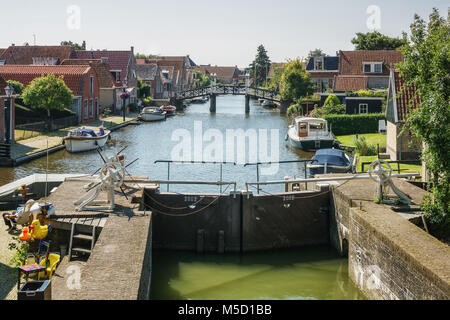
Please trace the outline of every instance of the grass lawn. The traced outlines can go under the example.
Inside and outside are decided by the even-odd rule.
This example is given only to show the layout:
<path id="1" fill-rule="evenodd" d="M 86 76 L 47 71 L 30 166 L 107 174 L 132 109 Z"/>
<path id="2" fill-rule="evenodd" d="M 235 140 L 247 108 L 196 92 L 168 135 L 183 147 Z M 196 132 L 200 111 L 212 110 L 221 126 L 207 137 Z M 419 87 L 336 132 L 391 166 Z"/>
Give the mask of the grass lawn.
<path id="1" fill-rule="evenodd" d="M 422 169 L 422 165 L 408 164 L 400 164 L 400 167 L 401 173 L 421 173 Z M 365 162 L 369 162 L 369 163 L 374 161 L 377 160 L 377 156 L 358 156 L 358 159 L 357 168 L 359 172 L 361 169 L 361 163 Z M 394 164 L 390 164 L 392 169 L 396 172 L 392 172 L 396 174 L 399 172 L 395 171 L 396 169 L 397 171 L 398 165 L 396 163 L 392 163 Z M 367 172 L 369 165 L 365 165 L 365 166 L 364 170 Z"/>
<path id="2" fill-rule="evenodd" d="M 377 146 L 378 143 L 381 149 L 383 146 L 385 149 L 386 145 L 386 135 L 382 134 L 374 133 L 370 134 L 359 134 L 360 138 L 361 136 L 365 137 L 366 141 L 371 145 Z M 337 136 L 337 140 L 343 144 L 344 145 L 350 146 L 354 146 L 354 139 L 356 135 L 345 135 L 343 136 Z"/>

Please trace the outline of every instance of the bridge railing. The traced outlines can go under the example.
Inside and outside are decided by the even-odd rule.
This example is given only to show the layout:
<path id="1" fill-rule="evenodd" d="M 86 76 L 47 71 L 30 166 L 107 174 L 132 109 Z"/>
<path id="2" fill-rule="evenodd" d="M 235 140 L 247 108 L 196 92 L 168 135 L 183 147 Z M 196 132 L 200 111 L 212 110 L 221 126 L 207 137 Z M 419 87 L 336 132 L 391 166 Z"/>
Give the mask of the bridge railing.
<path id="1" fill-rule="evenodd" d="M 247 86 L 239 85 L 231 85 L 221 84 L 219 85 L 203 87 L 175 92 L 174 97 L 177 99 L 190 99 L 211 94 L 213 93 L 218 94 L 230 94 L 241 95 L 248 94 L 255 97 L 275 101 L 281 101 L 280 93 L 266 89 L 253 87 L 249 87 L 247 91 Z"/>

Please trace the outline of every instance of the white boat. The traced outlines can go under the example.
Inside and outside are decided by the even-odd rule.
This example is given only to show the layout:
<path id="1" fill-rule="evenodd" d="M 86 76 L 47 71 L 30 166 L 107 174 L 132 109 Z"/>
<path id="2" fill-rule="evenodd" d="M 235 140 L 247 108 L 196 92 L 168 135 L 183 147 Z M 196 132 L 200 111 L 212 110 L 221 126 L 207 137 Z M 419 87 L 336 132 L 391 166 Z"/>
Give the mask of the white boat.
<path id="1" fill-rule="evenodd" d="M 139 115 L 138 118 L 144 121 L 158 121 L 165 120 L 166 118 L 166 112 L 163 111 L 158 108 L 149 107 L 145 107 Z"/>
<path id="2" fill-rule="evenodd" d="M 276 106 L 272 101 L 268 100 L 263 100 L 261 104 L 264 107 L 276 107 Z"/>
<path id="3" fill-rule="evenodd" d="M 110 131 L 105 129 L 102 133 L 100 132 L 95 132 L 91 129 L 76 129 L 69 131 L 68 135 L 62 139 L 67 151 L 72 153 L 88 151 L 103 147 L 106 143 L 110 135 Z"/>
<path id="4" fill-rule="evenodd" d="M 299 117 L 294 120 L 294 124 L 289 127 L 286 139 L 289 138 L 291 145 L 297 148 L 305 150 L 316 150 L 320 149 L 331 148 L 335 140 L 335 137 L 332 132 L 328 130 L 328 124 L 326 120 L 319 118 Z"/>

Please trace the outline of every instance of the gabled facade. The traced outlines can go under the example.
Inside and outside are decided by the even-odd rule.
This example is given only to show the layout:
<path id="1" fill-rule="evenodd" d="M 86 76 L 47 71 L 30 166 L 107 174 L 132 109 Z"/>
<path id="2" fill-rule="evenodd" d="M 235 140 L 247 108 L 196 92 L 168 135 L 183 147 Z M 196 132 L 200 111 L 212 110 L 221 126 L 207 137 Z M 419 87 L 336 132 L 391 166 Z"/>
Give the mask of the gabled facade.
<path id="1" fill-rule="evenodd" d="M 123 90 L 116 90 L 115 104 L 116 110 L 121 110 L 123 101 L 118 97 L 125 88 L 130 94 L 130 99 L 126 100 L 126 104 L 131 103 L 137 103 L 137 85 L 136 62 L 134 55 L 134 49 L 132 46 L 130 51 L 95 50 L 77 50 L 72 52 L 71 59 L 99 59 L 106 62 L 110 67 L 110 72 L 114 79 L 116 88 L 120 88 Z"/>
<path id="2" fill-rule="evenodd" d="M 33 79 L 46 75 L 53 74 L 56 76 L 62 76 L 65 83 L 72 92 L 74 97 L 73 101 L 72 110 L 77 114 L 79 123 L 89 122 L 98 119 L 99 109 L 99 83 L 95 69 L 89 66 L 53 66 L 31 65 L 5 65 L 0 67 L 0 78 L 6 82 L 10 80 L 20 81 L 26 88 Z"/>
<path id="3" fill-rule="evenodd" d="M 418 160 L 421 149 L 420 144 L 405 125 L 408 114 L 413 110 L 417 108 L 421 101 L 420 97 L 416 93 L 416 86 L 406 86 L 405 79 L 396 71 L 392 68 L 390 72 L 386 112 L 387 128 L 387 150 L 392 160 Z"/>
<path id="4" fill-rule="evenodd" d="M 318 92 L 324 92 L 328 90 L 333 88 L 335 76 L 338 74 L 339 62 L 339 58 L 336 56 L 316 56 L 310 58 L 306 66 L 306 71 L 309 73 L 312 80 L 316 86 Z"/>
<path id="5" fill-rule="evenodd" d="M 237 83 L 241 74 L 240 70 L 235 66 L 219 66 L 203 65 L 193 68 L 193 70 L 198 70 L 204 75 L 209 75 L 216 74 L 218 82 L 226 84 L 233 84 Z"/>
<path id="6" fill-rule="evenodd" d="M 97 75 L 99 84 L 99 112 L 101 113 L 106 108 L 113 108 L 116 104 L 116 98 L 118 89 L 115 84 L 115 80 L 109 70 L 112 69 L 107 62 L 107 59 L 67 59 L 62 62 L 62 65 L 81 65 L 93 67 Z"/>
<path id="7" fill-rule="evenodd" d="M 141 79 L 143 83 L 145 83 L 149 85 L 151 89 L 151 96 L 154 98 L 160 98 L 162 95 L 162 91 L 163 87 L 162 85 L 161 70 L 157 63 L 152 63 L 146 64 L 144 60 L 143 65 L 141 59 L 138 59 L 138 63 L 136 67 L 137 72 L 137 76 Z"/>

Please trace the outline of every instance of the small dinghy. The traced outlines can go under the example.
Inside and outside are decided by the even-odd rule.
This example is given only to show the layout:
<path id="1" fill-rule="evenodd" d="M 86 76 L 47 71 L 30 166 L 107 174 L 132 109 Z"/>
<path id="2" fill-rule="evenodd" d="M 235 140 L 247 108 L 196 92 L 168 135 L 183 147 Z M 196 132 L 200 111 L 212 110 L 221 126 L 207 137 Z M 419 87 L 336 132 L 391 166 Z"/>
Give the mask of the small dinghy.
<path id="1" fill-rule="evenodd" d="M 166 112 L 166 116 L 171 116 L 175 115 L 176 109 L 176 107 L 174 106 L 170 106 L 170 105 L 168 106 L 164 106 L 160 107 L 160 110 L 164 112 Z"/>
<path id="2" fill-rule="evenodd" d="M 100 127 L 100 131 L 96 133 L 91 129 L 82 128 L 69 131 L 67 136 L 63 138 L 63 143 L 65 146 L 67 151 L 73 153 L 88 151 L 103 147 L 106 143 L 110 135 L 110 131 Z"/>
<path id="3" fill-rule="evenodd" d="M 144 121 L 159 121 L 164 120 L 166 119 L 166 115 L 167 113 L 158 108 L 149 107 L 145 107 L 139 115 L 138 118 Z"/>
<path id="4" fill-rule="evenodd" d="M 352 163 L 349 157 L 343 150 L 335 149 L 321 149 L 316 152 L 314 156 L 311 160 L 307 165 L 310 175 L 322 174 L 331 173 L 347 173 L 352 171 Z"/>

